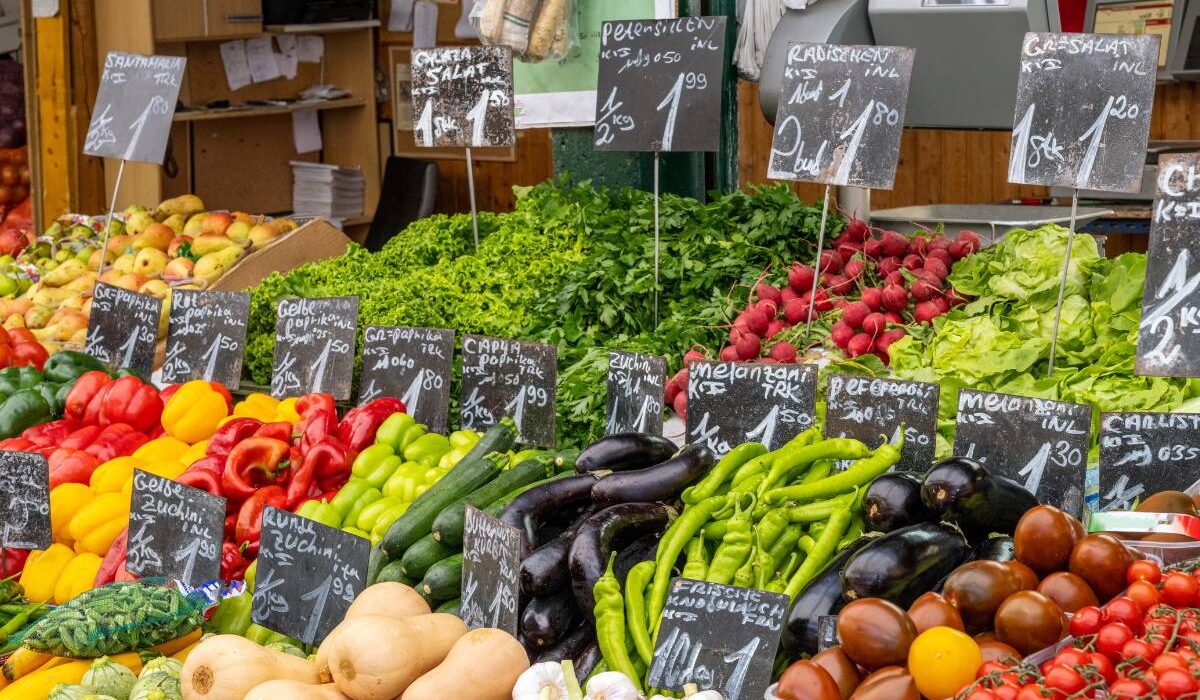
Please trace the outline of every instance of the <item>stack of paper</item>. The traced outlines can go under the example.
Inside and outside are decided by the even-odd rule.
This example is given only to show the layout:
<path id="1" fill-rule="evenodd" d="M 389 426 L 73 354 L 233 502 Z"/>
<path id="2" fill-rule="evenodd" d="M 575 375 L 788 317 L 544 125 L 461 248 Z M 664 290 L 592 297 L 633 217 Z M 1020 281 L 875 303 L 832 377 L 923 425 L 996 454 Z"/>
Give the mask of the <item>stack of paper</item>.
<path id="1" fill-rule="evenodd" d="M 338 221 L 363 215 L 364 203 L 364 182 L 362 170 L 359 166 L 349 167 L 327 164 L 292 161 L 293 177 L 293 209 L 296 214 L 318 215 L 333 220 Z"/>

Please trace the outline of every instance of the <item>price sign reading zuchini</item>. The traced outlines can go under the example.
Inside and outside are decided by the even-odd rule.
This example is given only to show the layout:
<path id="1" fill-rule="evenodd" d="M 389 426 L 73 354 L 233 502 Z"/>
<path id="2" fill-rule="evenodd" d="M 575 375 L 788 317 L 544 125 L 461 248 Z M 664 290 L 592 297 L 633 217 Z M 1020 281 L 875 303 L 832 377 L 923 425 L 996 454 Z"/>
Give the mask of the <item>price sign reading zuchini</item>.
<path id="1" fill-rule="evenodd" d="M 308 644 L 319 644 L 344 617 L 349 606 L 366 585 L 366 573 L 370 551 L 370 541 L 273 507 L 266 507 L 263 512 L 257 575 L 252 601 L 252 621 Z"/>
<path id="2" fill-rule="evenodd" d="M 172 295 L 165 359 L 161 371 L 165 383 L 182 383 L 197 379 L 220 382 L 233 390 L 239 388 L 247 327 L 250 300 L 249 293 L 177 290 Z"/>
<path id="3" fill-rule="evenodd" d="M 511 417 L 518 426 L 520 442 L 545 447 L 553 447 L 555 438 L 555 423 L 557 372 L 557 348 L 552 345 L 470 335 L 464 335 L 462 343 L 461 419 L 463 427 L 483 432 L 505 417 Z"/>
<path id="4" fill-rule="evenodd" d="M 359 403 L 363 404 L 383 396 L 398 398 L 405 404 L 406 412 L 433 432 L 443 433 L 447 431 L 451 376 L 455 334 L 453 330 L 422 328 L 368 326 L 364 332 L 363 366 L 360 387 Z"/>
<path id="5" fill-rule="evenodd" d="M 773 451 L 814 424 L 817 381 L 816 365 L 800 364 L 769 364 L 697 361 L 689 364 L 687 414 L 687 442 L 704 444 L 719 458 L 731 451 L 734 446 L 750 441 L 762 443 Z"/>
<path id="6" fill-rule="evenodd" d="M 512 56 L 511 49 L 503 46 L 466 46 L 412 50 L 411 79 L 415 142 L 422 147 L 509 147 L 515 144 Z"/>
<path id="7" fill-rule="evenodd" d="M 7 451 L 0 451 L 0 546 L 28 550 L 37 549 L 46 550 L 52 543 L 52 531 L 49 503 L 49 467 L 46 457 L 36 453 Z"/>
<path id="8" fill-rule="evenodd" d="M 1008 178 L 1009 182 L 1107 191 L 1136 192 L 1141 186 L 1154 94 L 1159 51 L 1158 35 L 1063 34 L 1030 32 L 1025 35 L 1022 45 Z"/>
<path id="9" fill-rule="evenodd" d="M 466 511 L 463 539 L 463 561 L 461 591 L 461 617 L 471 629 L 488 627 L 502 629 L 516 636 L 518 624 L 519 571 L 522 551 L 519 531 L 468 504 Z"/>
<path id="10" fill-rule="evenodd" d="M 187 58 L 175 56 L 151 56 L 120 52 L 109 52 L 106 57 L 94 108 L 85 139 L 83 152 L 88 155 L 161 164 L 164 156 Z"/>
<path id="11" fill-rule="evenodd" d="M 98 282 L 94 287 L 85 352 L 115 369 L 129 368 L 148 376 L 152 372 L 162 303 L 160 299 Z"/>
<path id="12" fill-rule="evenodd" d="M 350 398 L 356 340 L 358 305 L 358 297 L 329 298 L 280 300 L 277 309 L 277 325 L 272 380 L 272 395 L 278 398 L 294 397 L 309 393 L 328 393 L 340 401 Z"/>
<path id="13" fill-rule="evenodd" d="M 666 376 L 666 363 L 664 357 L 618 351 L 610 351 L 606 403 L 606 435 L 633 432 L 662 435 Z"/>
<path id="14" fill-rule="evenodd" d="M 770 178 L 869 188 L 891 189 L 898 158 L 914 54 L 913 48 L 796 43 L 789 46 L 777 113 L 768 174 Z"/>
<path id="15" fill-rule="evenodd" d="M 687 17 L 676 19 L 617 21 L 604 22 L 602 26 L 594 138 L 596 150 L 668 152 L 718 151 L 720 140 L 719 125 L 725 64 L 725 17 Z"/>
<path id="16" fill-rule="evenodd" d="M 1056 401 L 963 389 L 959 393 L 953 454 L 975 459 L 986 466 L 991 472 L 1018 482 L 1037 497 L 1039 502 L 1054 505 L 1077 517 L 1082 517 L 1087 455 L 1090 443 L 1091 406 Z"/>
<path id="17" fill-rule="evenodd" d="M 220 573 L 226 504 L 226 500 L 195 488 L 139 470 L 134 470 L 125 567 L 132 573 L 144 576 L 160 576 L 195 586 L 218 579 Z"/>
<path id="18" fill-rule="evenodd" d="M 1099 482 L 1100 510 L 1132 510 L 1140 499 L 1163 490 L 1184 491 L 1200 478 L 1194 467 L 1200 460 L 1200 414 L 1130 412 L 1101 414 L 1099 446 Z"/>
<path id="19" fill-rule="evenodd" d="M 902 429 L 904 437 L 901 458 L 895 470 L 925 472 L 934 460 L 939 391 L 938 384 L 859 376 L 833 375 L 829 377 L 824 434 L 829 437 L 848 437 L 858 439 L 873 448 L 885 441 L 897 443 Z"/>

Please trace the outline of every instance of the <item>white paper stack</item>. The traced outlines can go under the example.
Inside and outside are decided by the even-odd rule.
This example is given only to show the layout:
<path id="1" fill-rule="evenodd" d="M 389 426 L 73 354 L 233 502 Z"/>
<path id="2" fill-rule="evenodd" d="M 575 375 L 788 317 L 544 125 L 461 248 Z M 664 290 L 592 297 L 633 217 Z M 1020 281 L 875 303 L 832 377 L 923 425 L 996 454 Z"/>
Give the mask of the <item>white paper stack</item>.
<path id="1" fill-rule="evenodd" d="M 361 168 L 356 166 L 350 167 L 327 164 L 292 161 L 293 177 L 293 209 L 297 215 L 317 215 L 339 222 L 346 219 L 361 216 L 364 208 L 364 180 Z"/>

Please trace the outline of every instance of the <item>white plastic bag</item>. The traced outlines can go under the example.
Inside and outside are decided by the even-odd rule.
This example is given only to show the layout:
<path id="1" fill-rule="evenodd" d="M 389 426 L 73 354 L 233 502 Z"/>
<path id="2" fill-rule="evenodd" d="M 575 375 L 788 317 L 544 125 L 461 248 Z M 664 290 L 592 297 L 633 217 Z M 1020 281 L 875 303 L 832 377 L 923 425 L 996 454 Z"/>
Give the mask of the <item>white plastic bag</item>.
<path id="1" fill-rule="evenodd" d="M 529 62 L 562 59 L 576 44 L 576 23 L 575 0 L 475 0 L 470 17 L 484 45 L 503 45 L 511 48 L 516 58 Z"/>

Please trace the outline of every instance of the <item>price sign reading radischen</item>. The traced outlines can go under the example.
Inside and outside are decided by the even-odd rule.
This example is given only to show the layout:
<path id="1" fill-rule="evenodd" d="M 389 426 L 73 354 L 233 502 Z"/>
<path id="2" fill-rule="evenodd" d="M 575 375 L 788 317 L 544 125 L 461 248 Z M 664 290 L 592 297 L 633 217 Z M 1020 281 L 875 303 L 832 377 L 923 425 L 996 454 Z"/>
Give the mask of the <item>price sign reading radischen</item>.
<path id="1" fill-rule="evenodd" d="M 165 383 L 182 383 L 197 379 L 220 382 L 233 390 L 239 388 L 242 367 L 250 300 L 249 293 L 178 290 L 173 293 L 162 378 Z"/>
<path id="2" fill-rule="evenodd" d="M 552 345 L 470 335 L 464 335 L 462 342 L 462 383 L 461 414 L 463 427 L 481 431 L 491 427 L 507 416 L 516 422 L 521 442 L 546 447 L 554 446 L 557 373 L 557 348 Z"/>
<path id="3" fill-rule="evenodd" d="M 522 551 L 519 531 L 468 504 L 466 512 L 463 546 L 463 566 L 461 590 L 461 611 L 463 620 L 471 629 L 488 627 L 502 629 L 516 636 L 518 624 L 519 571 Z"/>
<path id="4" fill-rule="evenodd" d="M 359 401 L 361 405 L 380 397 L 399 398 L 405 405 L 407 413 L 428 427 L 431 432 L 442 433 L 447 432 L 451 376 L 455 334 L 453 330 L 422 328 L 368 326 L 364 332 L 363 362 Z"/>
<path id="5" fill-rule="evenodd" d="M 1087 453 L 1090 446 L 1091 406 L 1049 400 L 963 389 L 959 394 L 953 454 L 978 460 L 992 472 L 1020 483 L 1042 503 L 1053 505 L 1077 517 L 1082 517 Z"/>
<path id="6" fill-rule="evenodd" d="M 219 578 L 226 506 L 226 500 L 201 490 L 135 469 L 129 519 L 129 533 L 126 554 L 128 571 L 143 576 L 161 576 L 196 586 Z"/>
<path id="7" fill-rule="evenodd" d="M 261 544 L 252 605 L 252 622 L 298 639 L 307 644 L 319 644 L 344 617 L 349 606 L 366 585 L 366 573 L 370 551 L 370 541 L 273 507 L 266 507 L 262 514 Z"/>
<path id="8" fill-rule="evenodd" d="M 868 188 L 891 189 L 898 158 L 914 54 L 912 47 L 862 46 L 797 43 L 789 46 L 777 113 L 768 175 L 772 178 Z"/>
<path id="9" fill-rule="evenodd" d="M 350 398 L 356 340 L 358 305 L 358 297 L 336 297 L 311 299 L 287 299 L 279 301 L 277 313 L 277 327 L 271 393 L 277 398 L 295 397 L 311 392 L 331 394 L 337 401 Z"/>
<path id="10" fill-rule="evenodd" d="M 768 364 L 696 361 L 689 364 L 687 416 L 687 442 L 704 444 L 720 459 L 735 446 L 750 441 L 762 443 L 770 450 L 777 449 L 814 423 L 817 382 L 817 367 L 809 364 Z"/>
<path id="11" fill-rule="evenodd" d="M 106 57 L 100 84 L 86 137 L 83 152 L 88 155 L 162 164 L 187 58 L 175 56 L 150 56 L 120 52 L 109 52 Z"/>
<path id="12" fill-rule="evenodd" d="M 1198 479 L 1194 467 L 1200 460 L 1200 414 L 1130 412 L 1126 413 L 1101 413 L 1099 445 L 1099 482 L 1100 510 L 1133 510 L 1139 500 L 1163 490 L 1185 491 Z"/>
<path id="13" fill-rule="evenodd" d="M 606 404 L 606 435 L 633 432 L 662 435 L 663 417 L 666 376 L 666 363 L 664 357 L 618 351 L 610 351 L 609 358 Z"/>
<path id="14" fill-rule="evenodd" d="M 830 437 L 848 437 L 858 439 L 874 449 L 884 441 L 897 442 L 902 428 L 904 437 L 901 458 L 895 470 L 926 472 L 934 460 L 939 394 L 939 385 L 930 383 L 845 375 L 833 375 L 829 377 L 826 411 L 825 434 Z"/>
<path id="15" fill-rule="evenodd" d="M 140 294 L 119 287 L 98 283 L 94 287 L 85 352 L 115 369 L 130 368 L 148 377 L 153 370 L 162 301 L 154 297 Z"/>
<path id="16" fill-rule="evenodd" d="M 725 68 L 725 17 L 685 17 L 680 19 L 611 21 L 602 24 L 594 139 L 596 150 L 667 152 L 718 151 L 723 72 Z"/>
<path id="17" fill-rule="evenodd" d="M 755 589 L 743 588 L 679 578 L 673 580 L 662 618 L 649 675 L 649 685 L 681 692 L 685 684 L 696 683 L 707 689 L 717 690 L 728 700 L 752 700 L 763 697 L 770 682 L 772 666 L 788 607 L 788 596 Z"/>
<path id="18" fill-rule="evenodd" d="M 411 66 L 413 129 L 417 145 L 423 147 L 511 147 L 515 144 L 512 52 L 507 46 L 464 46 L 412 50 Z"/>
<path id="19" fill-rule="evenodd" d="M 1154 94 L 1159 51 L 1158 35 L 1067 34 L 1027 32 L 1022 45 L 1008 178 L 1011 183 L 1056 186 L 1105 191 L 1136 192 L 1141 186 Z"/>
<path id="20" fill-rule="evenodd" d="M 49 548 L 52 543 L 52 530 L 49 505 L 49 466 L 45 457 L 37 453 L 0 451 L 0 546 L 28 550 Z"/>

